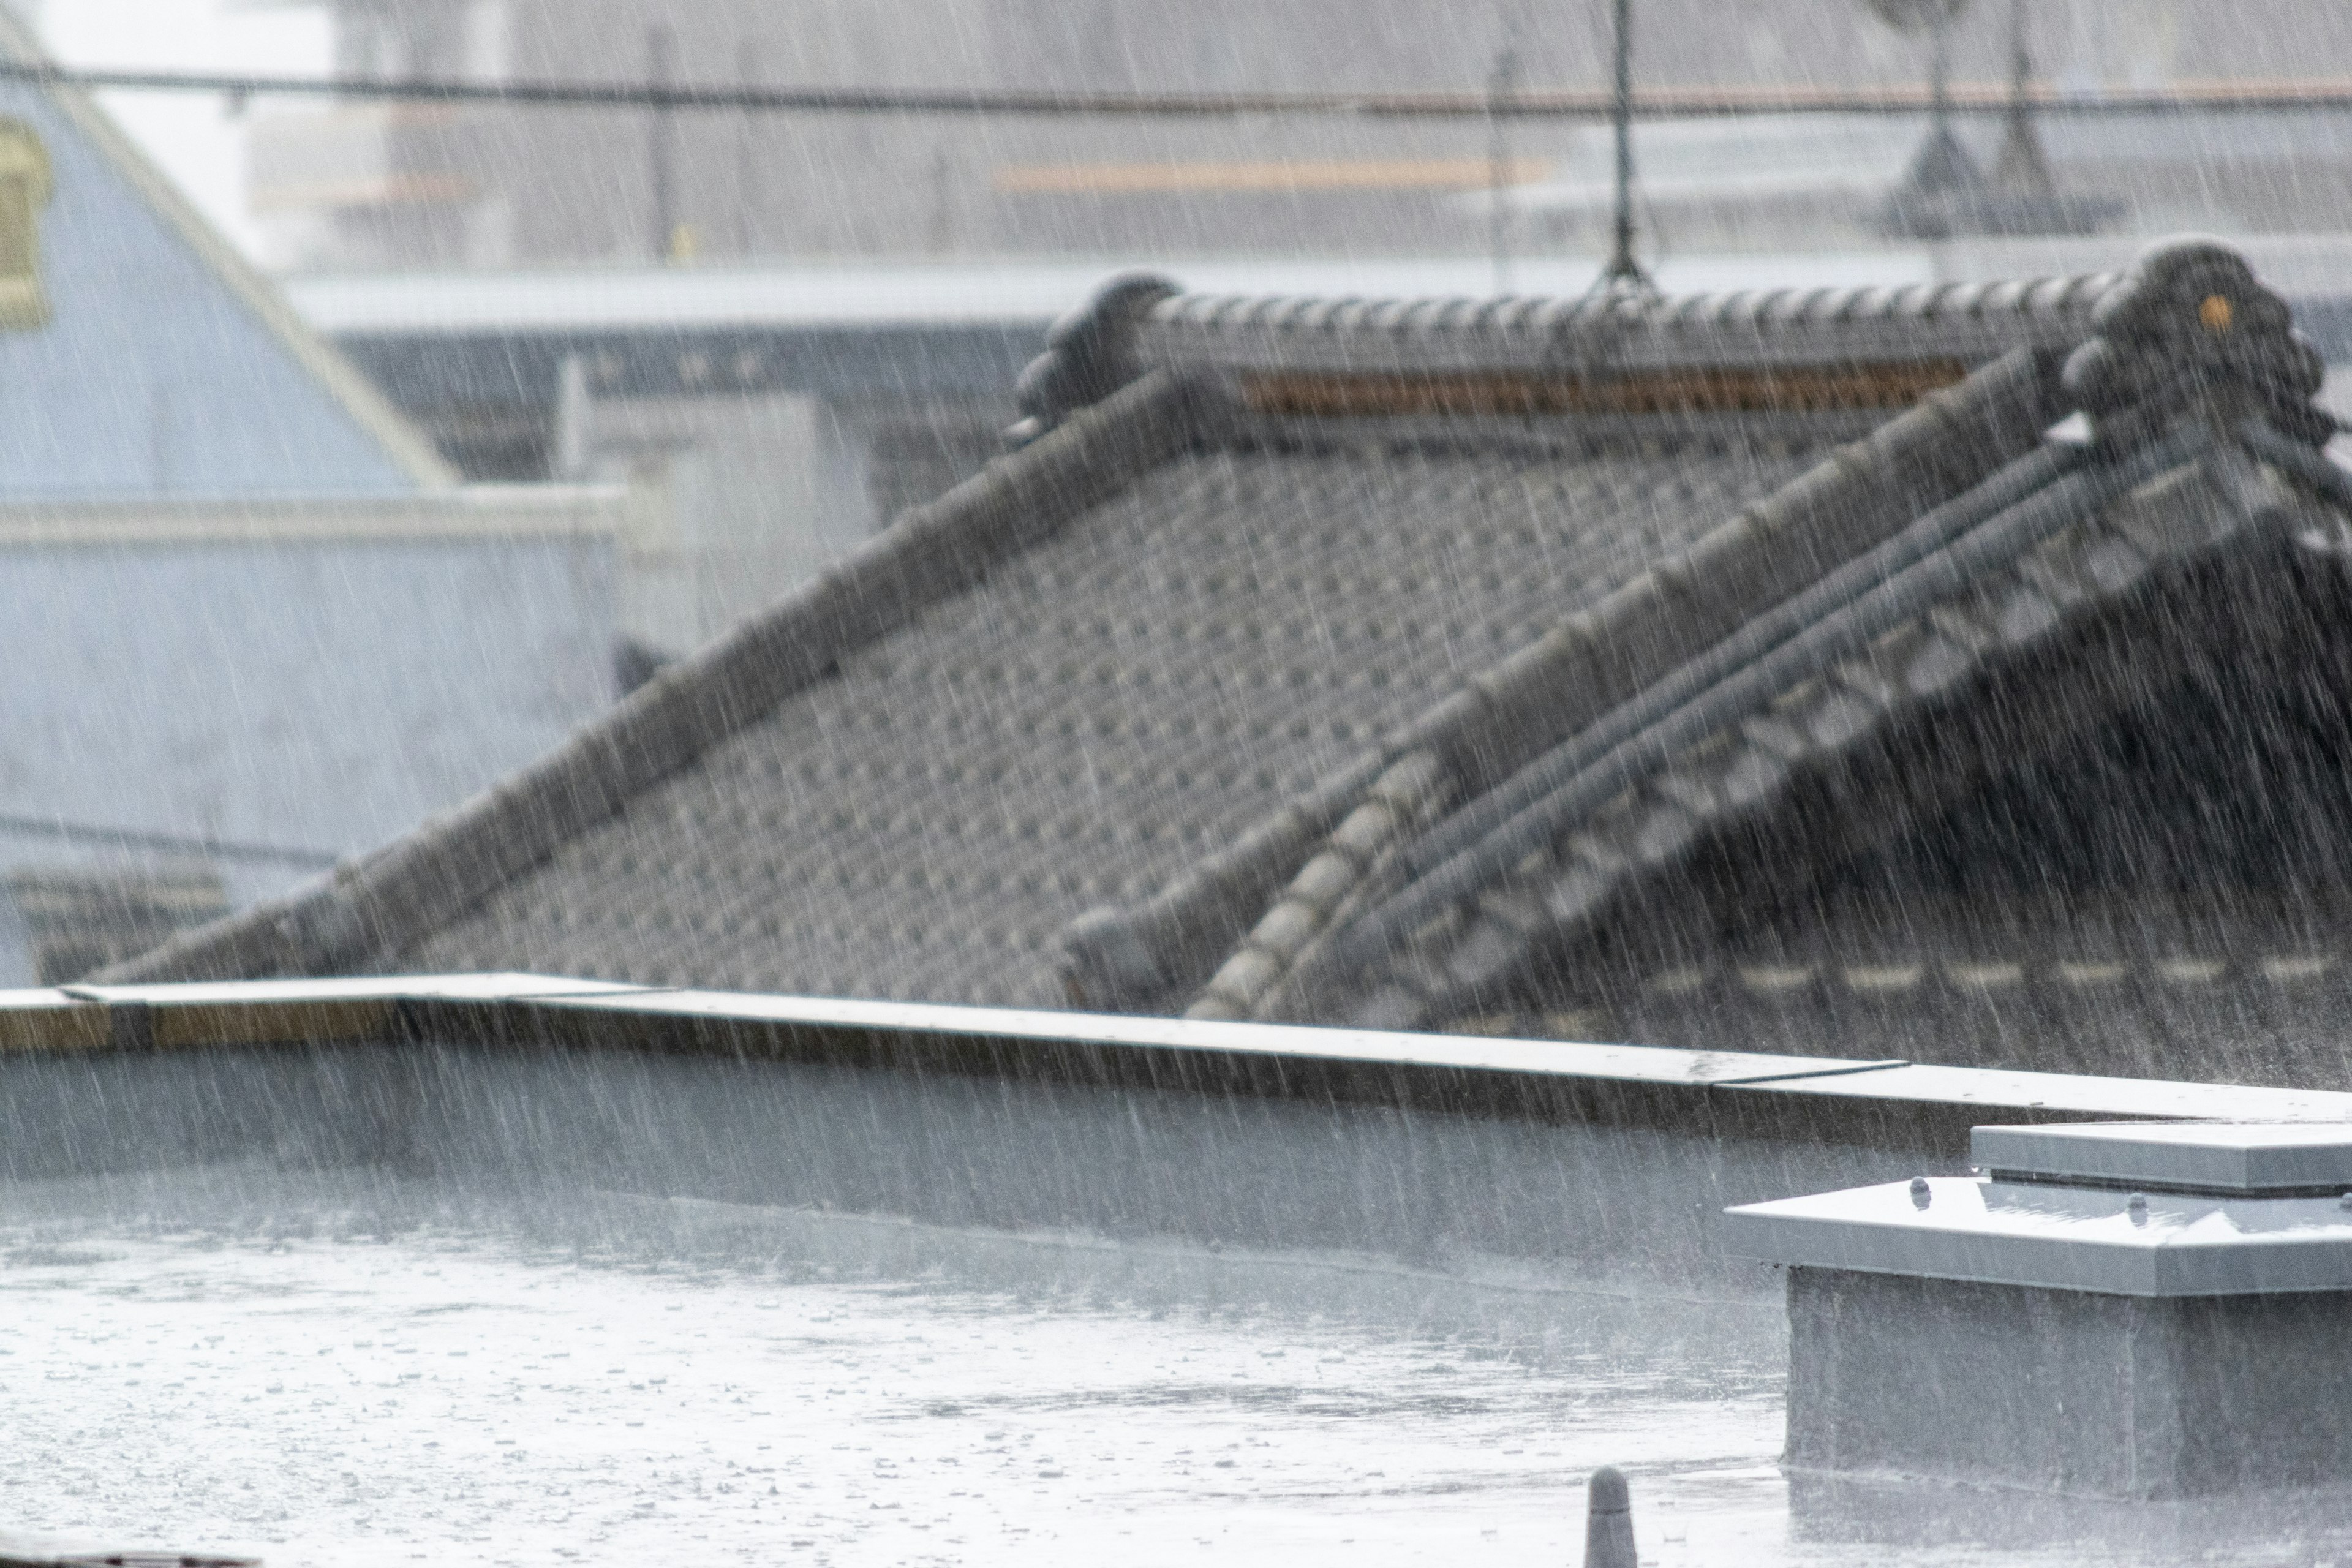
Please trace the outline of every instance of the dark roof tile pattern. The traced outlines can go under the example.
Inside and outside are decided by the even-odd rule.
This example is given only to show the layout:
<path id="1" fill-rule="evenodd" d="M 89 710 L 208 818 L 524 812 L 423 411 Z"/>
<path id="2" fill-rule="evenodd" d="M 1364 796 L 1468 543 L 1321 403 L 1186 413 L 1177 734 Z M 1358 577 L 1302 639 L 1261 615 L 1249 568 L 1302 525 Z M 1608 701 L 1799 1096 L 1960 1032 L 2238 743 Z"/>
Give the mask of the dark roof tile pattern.
<path id="1" fill-rule="evenodd" d="M 1913 806 L 1889 768 L 1868 788 L 1854 760 L 1886 753 L 1921 716 L 1969 703 L 1992 708 L 2005 670 L 2032 674 L 2006 700 L 2042 715 L 2017 742 L 2040 746 L 2138 694 L 2147 673 L 2196 655 L 2193 641 L 2159 618 L 2075 668 L 2061 656 L 2095 626 L 2123 626 L 2211 561 L 2277 555 L 2285 539 L 2326 533 L 2327 504 L 2352 500 L 2352 483 L 2316 454 L 2335 426 L 2309 405 L 2321 379 L 2317 357 L 2239 257 L 2210 241 L 2155 247 L 2093 312 L 2097 333 L 2069 354 L 2063 384 L 2092 418 L 2090 446 L 2047 445 L 1938 506 L 1897 537 L 1719 646 L 1742 650 L 1727 664 L 1711 651 L 1593 727 L 1488 800 L 1474 800 L 1417 855 L 1433 822 L 1410 823 L 1383 853 L 1360 901 L 1328 916 L 1329 931 L 1310 943 L 1293 939 L 1275 905 L 1192 1007 L 1195 1016 L 1325 1018 L 1410 1028 L 1482 1010 L 1545 963 L 1572 975 L 1566 952 L 1644 921 L 1701 855 L 1744 833 L 1759 846 L 1781 841 L 1795 801 L 1842 789 L 1832 814 L 1857 829 Z M 1807 870 L 1791 840 L 1786 871 Z"/>
<path id="2" fill-rule="evenodd" d="M 1089 1003 L 1133 1005 L 1166 990 L 1194 989 L 1193 1016 L 1245 1016 L 1280 1000 L 1295 966 L 1327 967 L 1333 931 L 1349 924 L 1373 868 L 1388 864 L 1450 804 L 1480 795 L 1682 668 L 1847 561 L 1846 572 L 1867 570 L 1889 536 L 1945 498 L 2032 449 L 2057 412 L 2052 355 L 2020 349 L 1928 397 L 1864 440 L 1834 450 L 1799 479 L 1730 516 L 1694 545 L 1582 611 L 1572 613 L 1351 767 L 1207 861 L 1144 907 L 1093 913 L 1073 929 L 1067 942 L 1072 989 Z"/>
<path id="3" fill-rule="evenodd" d="M 1514 1037 L 1668 1042 L 1693 1049 L 1803 1049 L 1818 1055 L 2126 1076 L 2179 1070 L 2209 1081 L 2290 1083 L 2332 1089 L 2352 1084 L 2352 1047 L 2340 1024 L 2352 1001 L 2352 910 L 2305 910 L 2297 900 L 2252 899 L 2226 910 L 2128 895 L 2057 900 L 2010 889 L 1995 903 L 1912 901 L 1900 910 L 1862 903 L 1827 908 L 1804 932 L 1727 933 L 1689 957 L 1538 1005 L 1460 1015 L 1447 1021 L 1446 1031 Z"/>
<path id="4" fill-rule="evenodd" d="M 2308 465 L 2322 426 L 2289 418 L 2311 366 L 2233 257 L 2206 244 L 2172 249 L 2132 275 L 2009 285 L 1739 296 L 1664 302 L 1202 300 L 1129 278 L 1057 334 L 1025 385 L 1021 449 L 891 529 L 820 583 L 673 668 L 541 765 L 308 893 L 178 941 L 108 978 L 162 979 L 356 968 L 518 968 L 653 983 L 1034 1005 L 1064 1001 L 1058 939 L 1084 910 L 1137 904 L 1336 787 L 1337 822 L 1271 836 L 1370 866 L 1511 761 L 1545 684 L 1575 687 L 1567 713 L 1656 693 L 1829 582 L 1838 563 L 1985 486 L 1984 466 L 2040 463 L 2059 356 L 2106 323 L 2124 366 L 2077 368 L 2121 398 L 2096 435 L 2107 459 L 2143 448 L 2192 404 L 2230 450 L 2200 471 L 2224 501 L 2153 535 L 2126 517 L 2015 591 L 1990 558 L 1871 657 L 1844 657 L 1801 733 L 1759 713 L 1635 792 L 1649 815 L 1581 861 L 1659 900 L 1709 821 L 1763 823 L 1811 759 L 1858 754 L 2011 652 L 2040 656 L 2053 611 L 2133 597 L 2177 536 L 2186 555 L 2294 503 L 2231 445 L 2221 416 L 2266 412 Z M 1337 989 L 1360 1016 L 1387 1006 L 1429 1023 L 1466 1016 L 1559 946 L 1562 888 L 1515 860 L 1440 931 Z M 1254 372 L 1301 373 L 1376 393 L 1382 374 L 1444 383 L 1457 369 L 1569 379 L 1656 370 L 1599 421 L 1559 406 L 1441 400 L 1253 399 Z M 1978 436 L 1923 435 L 1918 468 L 1868 442 L 1830 456 L 1827 438 L 1876 415 L 1887 386 L 1937 385 L 1975 366 Z M 1278 956 L 1247 994 L 1288 1007 L 1284 976 L 1361 910 L 1286 925 L 1287 904 L 1270 910 L 1234 964 Z M 1895 447 L 1962 410 L 1939 396 L 1885 427 Z M 1769 495 L 1822 526 L 1722 528 Z M 1578 640 L 1584 612 L 1612 597 L 1658 607 Z M 1809 376 L 1807 403 L 1776 405 L 1777 366 L 1863 369 Z M 1705 408 L 1648 402 L 1735 369 Z M 1317 855 L 1288 889 L 1305 901 L 1357 895 L 1316 881 Z M 1861 793 L 1836 807 L 1858 832 L 1881 802 Z M 2215 287 L 2246 310 L 2206 312 Z M 2220 341 L 2234 318 L 2263 342 Z"/>
<path id="5" fill-rule="evenodd" d="M 1397 721 L 1794 475 L 1806 458 L 1738 451 L 1579 460 L 1346 450 L 1296 454 L 1206 450 L 1178 458 L 910 624 L 842 660 L 837 678 L 811 686 L 456 921 L 397 956 L 400 966 L 430 970 L 518 967 L 649 983 L 1026 1005 L 1058 1005 L 1054 937 L 1090 904 L 1135 900 Z"/>
<path id="6" fill-rule="evenodd" d="M 1601 933 L 1641 879 L 1657 879 L 1696 860 L 1703 850 L 1777 811 L 1804 775 L 1834 774 L 1853 753 L 1885 745 L 1886 733 L 1987 684 L 1996 668 L 2032 669 L 2024 692 L 2003 699 L 2008 720 L 1986 769 L 2014 760 L 2038 736 L 2058 735 L 2146 692 L 2143 683 L 2200 648 L 2136 626 L 2147 650 L 2140 664 L 2116 671 L 2108 650 L 2068 665 L 2056 653 L 2124 605 L 2146 611 L 2152 585 L 2231 551 L 2273 550 L 2316 510 L 2227 448 L 2167 475 L 2122 505 L 2059 531 L 2016 562 L 1986 575 L 1822 674 L 1787 691 L 1759 713 L 1684 753 L 1496 882 L 1447 921 L 1422 933 L 1411 973 L 1370 987 L 1356 974 L 1342 1017 L 1419 1026 L 1480 1007 L 1480 998 L 1503 993 L 1537 955 Z M 1874 803 L 1891 818 L 1904 815 L 1892 799 Z"/>
<path id="7" fill-rule="evenodd" d="M 775 605 L 660 673 L 541 761 L 364 859 L 282 898 L 176 938 L 141 958 L 100 972 L 110 979 L 160 981 L 348 972 L 402 951 L 619 811 L 630 800 L 771 712 L 786 696 L 828 679 L 839 660 L 980 582 L 993 566 L 1055 533 L 1066 521 L 1191 445 L 1214 421 L 1215 399 L 1183 379 L 1151 372 L 930 503 L 919 507 Z"/>

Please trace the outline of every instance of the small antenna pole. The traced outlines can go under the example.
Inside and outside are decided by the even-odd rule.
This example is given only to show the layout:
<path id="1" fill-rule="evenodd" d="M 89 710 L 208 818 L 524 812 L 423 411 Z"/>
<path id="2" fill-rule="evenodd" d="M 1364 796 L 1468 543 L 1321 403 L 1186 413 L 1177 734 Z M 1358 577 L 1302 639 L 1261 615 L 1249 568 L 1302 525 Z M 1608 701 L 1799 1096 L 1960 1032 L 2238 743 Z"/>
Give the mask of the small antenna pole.
<path id="1" fill-rule="evenodd" d="M 1512 217 L 1505 197 L 1511 174 L 1506 117 L 1503 111 L 1506 100 L 1517 85 L 1518 63 L 1516 52 L 1507 46 L 1498 52 L 1489 79 L 1489 242 L 1493 266 L 1493 288 L 1497 296 L 1510 292 L 1510 261 Z"/>
<path id="2" fill-rule="evenodd" d="M 648 128 L 647 178 L 650 211 L 649 249 L 656 263 L 673 258 L 678 226 L 675 185 L 677 158 L 673 111 L 666 106 L 654 109 Z M 647 78 L 657 89 L 667 89 L 675 85 L 675 35 L 667 26 L 656 25 L 646 30 Z"/>
<path id="3" fill-rule="evenodd" d="M 1656 288 L 1634 258 L 1633 202 L 1633 165 L 1632 142 L 1633 94 L 1631 56 L 1631 0 L 1614 0 L 1614 74 L 1612 111 L 1615 159 L 1612 249 L 1597 285 L 1602 291 L 1654 294 Z"/>

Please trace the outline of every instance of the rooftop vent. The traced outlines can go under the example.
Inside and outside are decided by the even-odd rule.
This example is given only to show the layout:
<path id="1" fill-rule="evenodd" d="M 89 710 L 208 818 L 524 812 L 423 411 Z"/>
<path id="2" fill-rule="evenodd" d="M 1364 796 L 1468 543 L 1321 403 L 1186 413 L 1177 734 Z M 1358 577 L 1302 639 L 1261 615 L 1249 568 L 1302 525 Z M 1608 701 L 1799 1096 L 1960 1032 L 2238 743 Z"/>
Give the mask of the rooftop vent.
<path id="1" fill-rule="evenodd" d="M 1793 1470 L 1906 1473 L 2090 1496 L 2157 1497 L 2352 1481 L 2352 1342 L 2341 1331 L 2352 1301 L 2352 1124 L 2123 1123 L 1981 1127 L 1971 1134 L 1978 1175 L 1928 1177 L 1730 1209 L 1731 1249 L 1787 1267 L 1791 1342 L 1788 1462 Z"/>

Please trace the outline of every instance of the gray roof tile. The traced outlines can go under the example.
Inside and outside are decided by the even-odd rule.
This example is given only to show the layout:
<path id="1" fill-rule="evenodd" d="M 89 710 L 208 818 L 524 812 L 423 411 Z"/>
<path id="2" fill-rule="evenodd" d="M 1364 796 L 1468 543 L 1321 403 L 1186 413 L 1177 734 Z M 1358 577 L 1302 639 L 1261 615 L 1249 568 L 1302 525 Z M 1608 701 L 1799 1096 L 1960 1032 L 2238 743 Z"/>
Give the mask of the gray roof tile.
<path id="1" fill-rule="evenodd" d="M 874 645 L 583 836 L 396 961 L 418 969 L 520 968 L 656 983 L 686 981 L 776 991 L 1035 1005 L 1059 1002 L 1053 948 L 1059 930 L 1090 905 L 1135 901 L 1457 684 L 1791 477 L 1805 459 L 1727 451 L 1585 458 L 1343 451 L 1281 454 L 1213 450 L 1179 458 Z"/>

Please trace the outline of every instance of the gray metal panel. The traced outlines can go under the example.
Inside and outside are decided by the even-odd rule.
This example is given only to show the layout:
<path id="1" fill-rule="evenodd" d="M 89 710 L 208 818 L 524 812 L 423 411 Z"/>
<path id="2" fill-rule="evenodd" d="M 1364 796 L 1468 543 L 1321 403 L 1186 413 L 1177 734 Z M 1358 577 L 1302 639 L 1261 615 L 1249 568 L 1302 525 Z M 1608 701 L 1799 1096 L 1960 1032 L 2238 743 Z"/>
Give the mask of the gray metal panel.
<path id="1" fill-rule="evenodd" d="M 1915 1063 L 1874 1073 L 1825 1079 L 1810 1086 L 1812 1091 L 1828 1097 L 1862 1096 L 1891 1102 L 1985 1108 L 2013 1107 L 2053 1117 L 2234 1119 L 2257 1121 L 2346 1120 L 2336 1108 L 2352 1103 L 2352 1098 L 2336 1091 L 2232 1084 L 2203 1084 L 2185 1092 L 2179 1085 L 2142 1079 Z M 1740 1089 L 1742 1093 L 1772 1093 L 1771 1085 Z"/>
<path id="2" fill-rule="evenodd" d="M 2326 1186 L 2352 1189 L 2352 1123 L 2299 1123 L 2287 1125 L 2122 1123 L 2066 1126 L 1980 1126 L 1972 1132 L 1972 1159 L 1984 1170 L 2156 1187 L 2240 1194 Z"/>
<path id="3" fill-rule="evenodd" d="M 1927 1178 L 1924 1194 L 1915 1184 L 1894 1184 L 1742 1206 L 1726 1211 L 1727 1246 L 1733 1253 L 1788 1265 L 2148 1297 L 2209 1296 L 2352 1289 L 2352 1214 L 2335 1198 L 2234 1199 L 1947 1178 Z"/>

